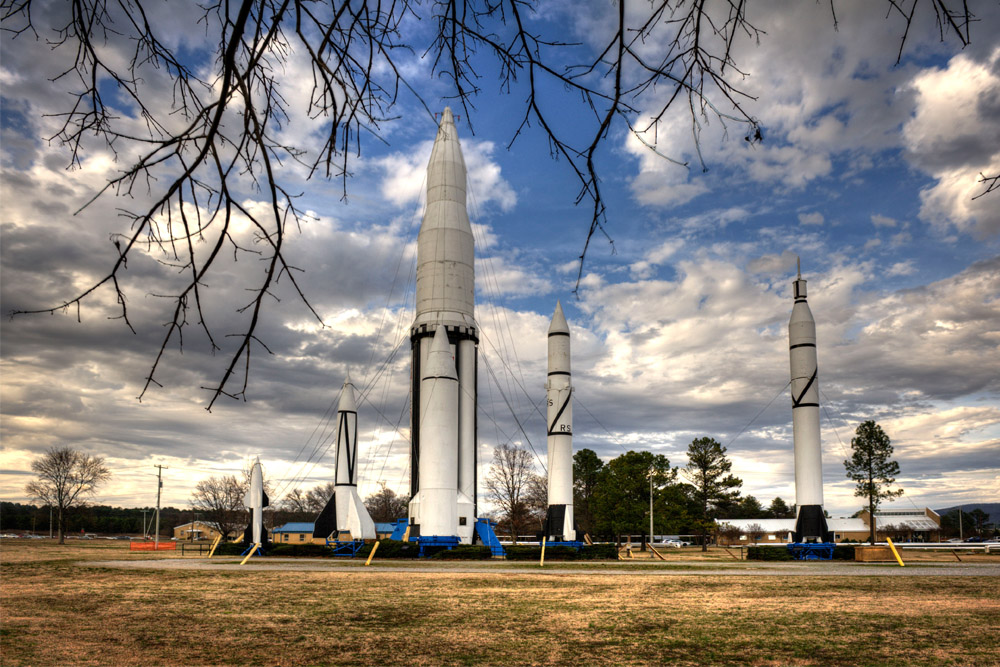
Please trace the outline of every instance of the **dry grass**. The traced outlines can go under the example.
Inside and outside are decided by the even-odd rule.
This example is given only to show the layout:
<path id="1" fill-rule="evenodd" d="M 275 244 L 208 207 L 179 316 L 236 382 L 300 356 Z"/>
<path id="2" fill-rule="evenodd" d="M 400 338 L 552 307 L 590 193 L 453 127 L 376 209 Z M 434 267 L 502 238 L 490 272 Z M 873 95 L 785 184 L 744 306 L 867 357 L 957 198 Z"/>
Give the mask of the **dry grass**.
<path id="1" fill-rule="evenodd" d="M 24 541 L 2 544 L 0 662 L 4 665 L 324 665 L 345 664 L 460 665 L 464 664 L 793 665 L 1000 665 L 1000 608 L 996 577 L 718 577 L 581 574 L 450 573 L 390 572 L 373 569 L 348 572 L 245 572 L 117 570 L 76 566 L 75 561 L 124 557 L 123 545 L 84 543 L 61 547 Z"/>

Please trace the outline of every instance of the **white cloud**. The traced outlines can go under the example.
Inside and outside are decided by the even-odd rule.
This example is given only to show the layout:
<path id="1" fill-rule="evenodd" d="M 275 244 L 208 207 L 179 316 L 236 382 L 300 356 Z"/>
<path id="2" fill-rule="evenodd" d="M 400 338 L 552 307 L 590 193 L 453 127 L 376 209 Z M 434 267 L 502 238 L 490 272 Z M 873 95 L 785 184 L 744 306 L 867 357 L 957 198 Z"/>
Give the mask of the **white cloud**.
<path id="1" fill-rule="evenodd" d="M 798 219 L 801 225 L 821 225 L 824 223 L 825 219 L 821 212 L 812 212 L 810 213 L 802 213 L 798 214 Z"/>
<path id="2" fill-rule="evenodd" d="M 495 147 L 491 141 L 462 140 L 462 149 L 467 171 L 467 202 L 471 219 L 477 219 L 477 213 L 482 213 L 480 208 L 494 203 L 503 211 L 509 211 L 516 205 L 517 197 L 510 185 L 502 176 L 500 167 L 492 158 Z M 381 187 L 382 194 L 399 207 L 424 199 L 426 169 L 433 144 L 432 139 L 418 144 L 411 150 L 404 152 L 396 152 L 374 161 L 382 170 L 384 175 Z"/>
<path id="3" fill-rule="evenodd" d="M 871 217 L 871 221 L 875 227 L 893 227 L 897 226 L 897 221 L 893 218 L 874 213 Z"/>
<path id="4" fill-rule="evenodd" d="M 914 274 L 916 270 L 911 259 L 905 261 L 896 263 L 886 270 L 885 275 L 889 277 L 900 276 L 906 276 Z"/>
<path id="5" fill-rule="evenodd" d="M 1000 234 L 1000 206 L 989 196 L 973 200 L 984 189 L 978 182 L 978 173 L 1000 174 L 1000 48 L 996 48 L 986 62 L 978 62 L 970 55 L 960 54 L 952 58 L 945 69 L 928 69 L 915 76 L 911 85 L 916 94 L 916 111 L 903 130 L 909 159 L 914 165 L 934 178 L 937 183 L 921 192 L 920 217 L 944 232 L 952 228 L 982 238 Z"/>

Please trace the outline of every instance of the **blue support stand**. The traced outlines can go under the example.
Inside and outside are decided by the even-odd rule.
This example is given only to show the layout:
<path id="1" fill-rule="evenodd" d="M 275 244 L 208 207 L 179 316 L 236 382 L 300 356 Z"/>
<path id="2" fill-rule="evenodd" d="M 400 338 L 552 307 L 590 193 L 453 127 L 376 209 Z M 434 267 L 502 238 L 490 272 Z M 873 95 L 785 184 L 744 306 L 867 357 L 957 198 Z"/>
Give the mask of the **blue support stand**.
<path id="1" fill-rule="evenodd" d="M 415 539 L 419 546 L 419 557 L 425 557 L 433 554 L 424 553 L 427 548 L 436 548 L 442 547 L 445 549 L 450 550 L 457 546 L 460 540 L 458 536 L 420 536 Z M 435 553 L 440 550 L 436 549 Z"/>
<path id="2" fill-rule="evenodd" d="M 390 539 L 397 541 L 401 541 L 405 534 L 410 521 L 406 518 L 405 518 L 395 520 L 393 531 L 390 537 Z"/>
<path id="3" fill-rule="evenodd" d="M 483 544 L 491 549 L 491 553 L 493 557 L 505 557 L 505 552 L 496 535 L 494 529 L 496 522 L 486 518 L 477 518 L 475 527 L 476 533 Z"/>
<path id="4" fill-rule="evenodd" d="M 333 556 L 340 557 L 347 557 L 354 558 L 357 554 L 365 544 L 364 540 L 341 541 L 331 540 L 328 539 L 325 544 L 333 549 Z"/>
<path id="5" fill-rule="evenodd" d="M 832 560 L 834 549 L 836 545 L 833 543 L 793 543 L 786 546 L 795 560 Z"/>
<path id="6" fill-rule="evenodd" d="M 263 544 L 254 555 L 257 556 L 264 556 L 265 554 Z M 239 555 L 244 556 L 250 552 L 254 545 L 251 544 Z"/>

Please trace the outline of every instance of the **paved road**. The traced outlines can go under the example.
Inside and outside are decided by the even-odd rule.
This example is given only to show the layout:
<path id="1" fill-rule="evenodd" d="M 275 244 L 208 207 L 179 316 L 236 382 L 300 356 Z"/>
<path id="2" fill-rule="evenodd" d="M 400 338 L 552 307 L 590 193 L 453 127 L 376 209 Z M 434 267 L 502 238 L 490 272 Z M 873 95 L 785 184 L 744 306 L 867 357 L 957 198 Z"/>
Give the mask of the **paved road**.
<path id="1" fill-rule="evenodd" d="M 386 572 L 400 573 L 489 574 L 529 574 L 551 576 L 587 575 L 594 576 L 839 576 L 977 576 L 1000 577 L 1000 564 L 986 563 L 954 563 L 914 564 L 904 567 L 886 564 L 843 562 L 745 562 L 730 564 L 698 562 L 633 564 L 624 567 L 613 565 L 550 564 L 544 567 L 506 563 L 409 562 L 404 564 L 377 562 L 366 568 L 361 562 L 351 563 L 317 559 L 257 558 L 241 566 L 238 559 L 224 558 L 175 558 L 155 560 L 121 560 L 80 562 L 80 566 L 130 569 L 292 572 L 351 572 L 368 575 Z"/>

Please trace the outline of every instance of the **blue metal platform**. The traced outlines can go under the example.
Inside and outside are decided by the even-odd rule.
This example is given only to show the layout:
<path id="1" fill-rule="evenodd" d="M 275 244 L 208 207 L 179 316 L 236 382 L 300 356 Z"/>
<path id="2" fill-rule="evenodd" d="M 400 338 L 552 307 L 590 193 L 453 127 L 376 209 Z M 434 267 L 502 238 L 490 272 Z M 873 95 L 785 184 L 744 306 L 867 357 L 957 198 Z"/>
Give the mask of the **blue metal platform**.
<path id="1" fill-rule="evenodd" d="M 787 545 L 788 550 L 796 560 L 832 560 L 834 549 L 836 545 L 833 543 L 792 543 Z"/>

